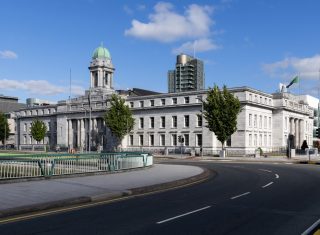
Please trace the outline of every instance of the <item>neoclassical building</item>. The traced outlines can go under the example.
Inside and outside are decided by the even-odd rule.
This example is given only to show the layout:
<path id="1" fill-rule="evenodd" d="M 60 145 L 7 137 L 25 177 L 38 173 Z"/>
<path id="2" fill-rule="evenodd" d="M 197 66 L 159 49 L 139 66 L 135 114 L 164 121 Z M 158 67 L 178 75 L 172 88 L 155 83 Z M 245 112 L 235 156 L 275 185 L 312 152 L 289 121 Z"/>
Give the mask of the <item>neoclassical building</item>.
<path id="1" fill-rule="evenodd" d="M 102 118 L 110 106 L 109 100 L 112 94 L 117 93 L 126 99 L 127 105 L 132 109 L 135 120 L 134 129 L 123 140 L 122 144 L 123 148 L 131 150 L 146 150 L 164 153 L 176 151 L 181 145 L 184 152 L 192 152 L 199 153 L 201 149 L 205 153 L 213 153 L 221 149 L 221 145 L 213 133 L 206 128 L 206 124 L 201 115 L 202 102 L 206 97 L 207 90 L 173 93 L 158 93 L 135 88 L 127 91 L 116 91 L 113 87 L 114 68 L 109 51 L 101 46 L 94 51 L 89 67 L 90 75 L 90 87 L 83 96 L 61 101 L 54 105 L 39 106 L 25 108 L 16 112 L 17 138 L 16 142 L 20 149 L 27 149 L 34 145 L 38 146 L 47 145 L 53 147 L 57 145 L 84 151 L 88 150 L 89 146 L 93 149 L 97 146 L 101 146 L 105 150 L 112 150 L 115 146 L 114 138 Z M 286 146 L 289 133 L 294 135 L 296 147 L 301 146 L 303 139 L 312 144 L 313 116 L 313 109 L 297 96 L 287 93 L 280 93 L 270 94 L 245 86 L 228 89 L 241 101 L 242 110 L 238 117 L 238 123 L 237 130 L 227 142 L 227 149 L 239 153 L 249 153 L 260 147 L 266 151 Z M 48 127 L 47 137 L 40 143 L 36 143 L 30 134 L 30 127 L 32 122 L 36 118 L 44 121 Z M 183 137 L 184 143 L 178 143 L 179 136 Z"/>

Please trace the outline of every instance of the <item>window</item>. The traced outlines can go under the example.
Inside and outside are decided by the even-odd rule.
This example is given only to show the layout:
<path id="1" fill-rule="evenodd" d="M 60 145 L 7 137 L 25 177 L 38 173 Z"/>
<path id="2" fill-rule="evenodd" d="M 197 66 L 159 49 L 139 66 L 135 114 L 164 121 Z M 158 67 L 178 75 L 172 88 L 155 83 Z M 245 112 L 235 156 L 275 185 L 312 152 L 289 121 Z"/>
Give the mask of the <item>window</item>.
<path id="1" fill-rule="evenodd" d="M 48 110 L 48 114 L 51 114 L 51 110 L 49 108 Z"/>
<path id="2" fill-rule="evenodd" d="M 253 126 L 252 125 L 252 114 L 249 114 L 249 127 Z"/>
<path id="3" fill-rule="evenodd" d="M 249 134 L 249 146 L 252 146 L 252 134 Z"/>
<path id="4" fill-rule="evenodd" d="M 264 128 L 267 129 L 267 116 L 264 116 Z"/>
<path id="5" fill-rule="evenodd" d="M 140 107 L 144 107 L 144 101 L 140 101 L 140 103 L 139 101 Z"/>
<path id="6" fill-rule="evenodd" d="M 271 135 L 269 135 L 269 146 L 272 146 L 271 139 Z"/>
<path id="7" fill-rule="evenodd" d="M 36 111 L 36 115 L 38 116 L 39 115 L 39 111 L 37 109 Z"/>
<path id="8" fill-rule="evenodd" d="M 164 106 L 166 102 L 165 103 L 165 99 L 161 99 L 161 105 Z"/>
<path id="9" fill-rule="evenodd" d="M 165 116 L 161 116 L 163 117 L 160 117 L 160 128 L 165 128 Z"/>
<path id="10" fill-rule="evenodd" d="M 262 115 L 260 115 L 259 118 L 259 128 L 262 128 Z"/>
<path id="11" fill-rule="evenodd" d="M 189 127 L 189 115 L 185 115 L 184 118 L 184 127 Z"/>
<path id="12" fill-rule="evenodd" d="M 260 95 L 260 103 L 262 103 L 262 97 Z"/>
<path id="13" fill-rule="evenodd" d="M 149 139 L 149 144 L 150 146 L 154 146 L 154 135 L 152 134 L 150 134 Z"/>
<path id="14" fill-rule="evenodd" d="M 130 102 L 130 107 L 133 108 L 134 106 L 134 102 Z"/>
<path id="15" fill-rule="evenodd" d="M 272 129 L 271 121 L 271 117 L 269 117 L 269 129 Z"/>
<path id="16" fill-rule="evenodd" d="M 132 146 L 133 146 L 133 135 L 130 135 L 129 138 L 129 145 Z"/>
<path id="17" fill-rule="evenodd" d="M 284 129 L 287 130 L 287 117 L 285 117 L 285 118 L 284 122 L 285 120 Z"/>
<path id="18" fill-rule="evenodd" d="M 23 144 L 26 144 L 27 142 L 27 137 L 25 135 L 23 138 Z"/>
<path id="19" fill-rule="evenodd" d="M 187 104 L 188 104 L 190 100 L 189 101 L 189 97 L 184 97 L 184 103 Z"/>
<path id="20" fill-rule="evenodd" d="M 172 104 L 177 104 L 177 98 L 172 98 Z"/>
<path id="21" fill-rule="evenodd" d="M 259 137 L 259 146 L 262 146 L 262 134 L 260 134 Z"/>
<path id="22" fill-rule="evenodd" d="M 154 104 L 154 100 L 150 100 L 150 106 L 152 106 L 153 108 Z"/>
<path id="23" fill-rule="evenodd" d="M 177 127 L 177 116 L 172 116 L 172 127 L 175 128 Z"/>
<path id="24" fill-rule="evenodd" d="M 140 118 L 139 121 L 139 127 L 140 129 L 144 128 L 144 118 Z"/>
<path id="25" fill-rule="evenodd" d="M 189 134 L 184 134 L 184 144 L 185 146 L 189 146 Z"/>
<path id="26" fill-rule="evenodd" d="M 252 146 L 257 146 L 257 134 L 255 134 L 254 137 L 254 145 Z"/>
<path id="27" fill-rule="evenodd" d="M 197 115 L 197 125 L 198 127 L 202 127 L 202 116 L 201 115 Z"/>
<path id="28" fill-rule="evenodd" d="M 24 131 L 27 131 L 27 123 L 24 123 Z"/>
<path id="29" fill-rule="evenodd" d="M 249 101 L 252 101 L 252 94 L 249 94 Z"/>
<path id="30" fill-rule="evenodd" d="M 177 146 L 177 134 L 172 134 L 172 146 Z"/>
<path id="31" fill-rule="evenodd" d="M 255 102 L 258 102 L 258 97 L 259 96 L 255 95 Z"/>
<path id="32" fill-rule="evenodd" d="M 254 127 L 257 127 L 257 115 L 255 113 L 254 118 Z"/>
<path id="33" fill-rule="evenodd" d="M 265 98 L 265 100 L 264 104 L 267 104 L 267 98 Z"/>
<path id="34" fill-rule="evenodd" d="M 30 144 L 34 143 L 33 142 L 33 139 L 31 135 L 30 137 L 29 141 L 30 139 Z"/>
<path id="35" fill-rule="evenodd" d="M 226 142 L 226 145 L 229 147 L 231 147 L 231 136 L 229 136 Z"/>
<path id="36" fill-rule="evenodd" d="M 197 134 L 196 137 L 196 145 L 199 146 L 197 147 L 202 146 L 202 134 Z"/>
<path id="37" fill-rule="evenodd" d="M 154 117 L 150 117 L 150 123 L 149 127 L 152 128 L 154 128 Z"/>
<path id="38" fill-rule="evenodd" d="M 264 140 L 263 145 L 266 146 L 267 146 L 267 135 L 265 133 L 264 138 Z"/>
<path id="39" fill-rule="evenodd" d="M 47 131 L 51 131 L 50 130 L 51 123 L 49 122 L 48 122 Z"/>
<path id="40" fill-rule="evenodd" d="M 139 135 L 139 145 L 142 146 L 143 146 L 143 135 Z"/>
<path id="41" fill-rule="evenodd" d="M 160 146 L 165 146 L 165 136 L 166 135 L 162 134 L 160 136 Z"/>

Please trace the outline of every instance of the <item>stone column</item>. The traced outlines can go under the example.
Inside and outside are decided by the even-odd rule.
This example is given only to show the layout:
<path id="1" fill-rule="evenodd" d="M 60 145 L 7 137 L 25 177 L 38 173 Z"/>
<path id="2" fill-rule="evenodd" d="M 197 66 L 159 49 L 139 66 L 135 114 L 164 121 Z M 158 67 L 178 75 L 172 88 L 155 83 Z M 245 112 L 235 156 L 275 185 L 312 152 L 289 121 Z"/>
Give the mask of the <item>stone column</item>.
<path id="1" fill-rule="evenodd" d="M 299 122 L 300 123 L 299 128 L 299 134 L 300 132 L 299 139 L 299 147 L 301 147 L 303 141 L 305 136 L 305 124 L 304 120 L 300 119 Z M 308 145 L 310 144 L 307 140 Z"/>
<path id="2" fill-rule="evenodd" d="M 79 148 L 81 145 L 81 141 L 80 140 L 81 136 L 80 129 L 80 120 L 79 119 L 75 121 L 77 121 L 77 147 Z"/>
<path id="3" fill-rule="evenodd" d="M 84 150 L 85 144 L 85 131 L 84 120 L 86 119 L 81 119 L 80 122 L 80 131 L 81 129 L 80 134 L 80 144 Z"/>
<path id="4" fill-rule="evenodd" d="M 90 88 L 94 87 L 93 86 L 93 81 L 92 70 L 90 73 Z"/>
<path id="5" fill-rule="evenodd" d="M 68 121 L 68 144 L 70 148 L 73 148 L 73 132 L 72 125 L 72 121 L 70 118 Z"/>
<path id="6" fill-rule="evenodd" d="M 295 130 L 294 129 L 294 119 L 292 118 L 290 118 L 290 134 L 292 134 L 293 135 Z"/>
<path id="7" fill-rule="evenodd" d="M 295 144 L 296 148 L 299 148 L 299 119 L 295 119 Z"/>

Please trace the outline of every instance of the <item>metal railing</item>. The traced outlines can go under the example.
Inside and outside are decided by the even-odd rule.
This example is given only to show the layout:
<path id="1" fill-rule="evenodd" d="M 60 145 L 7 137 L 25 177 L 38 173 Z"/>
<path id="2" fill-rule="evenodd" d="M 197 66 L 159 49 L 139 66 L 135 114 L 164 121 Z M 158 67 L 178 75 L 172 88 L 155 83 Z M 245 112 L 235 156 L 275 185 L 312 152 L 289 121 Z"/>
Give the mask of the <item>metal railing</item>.
<path id="1" fill-rule="evenodd" d="M 28 178 L 33 177 L 47 177 L 59 175 L 81 174 L 82 173 L 99 172 L 116 171 L 151 166 L 153 163 L 153 156 L 147 153 L 135 152 L 123 152 L 119 153 L 84 154 L 54 154 L 22 155 L 13 155 L 5 157 L 2 156 L 0 160 L 0 179 Z"/>

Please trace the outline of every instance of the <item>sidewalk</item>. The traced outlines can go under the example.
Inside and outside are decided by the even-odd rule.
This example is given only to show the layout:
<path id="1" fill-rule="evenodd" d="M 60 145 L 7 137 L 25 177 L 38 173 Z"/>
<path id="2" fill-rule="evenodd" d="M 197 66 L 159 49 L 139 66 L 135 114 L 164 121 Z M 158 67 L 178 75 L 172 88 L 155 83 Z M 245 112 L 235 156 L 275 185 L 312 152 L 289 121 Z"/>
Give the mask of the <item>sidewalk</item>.
<path id="1" fill-rule="evenodd" d="M 80 203 L 96 201 L 129 195 L 133 193 L 142 193 L 144 187 L 148 188 L 158 184 L 158 191 L 161 187 L 161 183 L 168 188 L 168 183 L 172 183 L 182 181 L 192 177 L 191 181 L 195 181 L 197 177 L 204 177 L 204 170 L 200 167 L 181 165 L 173 165 L 155 164 L 154 166 L 146 169 L 110 174 L 53 179 L 2 184 L 0 184 L 0 217 L 4 217 L 21 213 Z"/>

